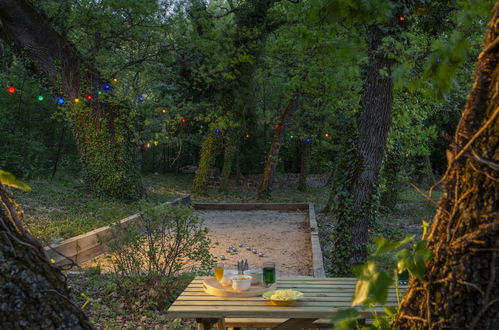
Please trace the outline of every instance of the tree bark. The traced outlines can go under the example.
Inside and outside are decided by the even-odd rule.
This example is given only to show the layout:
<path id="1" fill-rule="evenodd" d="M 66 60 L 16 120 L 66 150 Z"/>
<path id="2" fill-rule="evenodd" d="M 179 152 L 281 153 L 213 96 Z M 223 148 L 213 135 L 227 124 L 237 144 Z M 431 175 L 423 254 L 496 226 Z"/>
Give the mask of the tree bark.
<path id="1" fill-rule="evenodd" d="M 89 65 L 75 47 L 58 33 L 42 16 L 32 4 L 25 0 L 0 0 L 0 19 L 2 26 L 0 32 L 1 37 L 20 53 L 33 61 L 36 67 L 60 95 L 65 97 L 67 105 L 75 98 L 80 98 L 83 102 L 71 105 L 67 116 L 80 152 L 85 178 L 91 189 L 95 192 L 119 198 L 138 198 L 143 192 L 138 169 L 134 159 L 129 111 L 126 106 L 103 97 L 99 98 L 97 93 L 104 85 L 98 72 L 93 66 Z M 94 99 L 90 101 L 85 100 L 85 95 L 92 95 Z"/>
<path id="2" fill-rule="evenodd" d="M 207 191 L 208 184 L 211 173 L 216 161 L 219 151 L 219 143 L 218 138 L 215 134 L 211 128 L 210 128 L 205 137 L 201 151 L 201 154 L 198 169 L 195 176 L 193 183 L 192 190 L 193 193 L 201 195 L 205 195 Z"/>
<path id="3" fill-rule="evenodd" d="M 351 246 L 349 264 L 356 265 L 364 262 L 367 254 L 368 228 L 371 218 L 367 210 L 371 205 L 370 200 L 379 177 L 381 167 L 389 129 L 391 125 L 391 109 L 393 101 L 391 71 L 394 60 L 388 58 L 381 48 L 384 32 L 376 25 L 371 25 L 368 29 L 368 52 L 369 58 L 359 124 L 358 161 L 358 171 L 354 178 L 351 192 L 352 196 L 353 208 L 357 213 L 351 232 Z M 386 75 L 381 74 L 379 70 L 386 70 Z"/>
<path id="4" fill-rule="evenodd" d="M 288 104 L 275 131 L 271 145 L 269 149 L 261 183 L 260 183 L 257 195 L 257 199 L 264 199 L 270 197 L 275 173 L 276 167 L 277 166 L 280 149 L 284 141 L 285 131 L 292 119 L 292 117 L 298 106 L 299 102 L 299 94 L 294 94 Z"/>
<path id="5" fill-rule="evenodd" d="M 438 208 L 430 229 L 424 238 L 434 254 L 433 258 L 427 262 L 424 280 L 412 279 L 393 326 L 403 329 L 444 329 L 496 329 L 499 322 L 499 161 L 499 25 L 499 3 L 496 3 L 488 32 L 485 38 L 484 48 L 479 57 L 475 72 L 475 82 L 469 96 L 456 131 L 454 141 L 447 153 L 448 168 L 441 181 L 443 192 Z"/>
<path id="6" fill-rule="evenodd" d="M 0 322 L 0 328 L 8 329 L 92 329 L 93 327 L 81 308 L 71 301 L 70 292 L 66 284 L 65 277 L 58 268 L 50 264 L 43 252 L 43 248 L 29 233 L 23 226 L 22 211 L 0 183 Z"/>
<path id="7" fill-rule="evenodd" d="M 232 170 L 233 165 L 235 156 L 238 148 L 238 135 L 239 131 L 234 128 L 229 128 L 227 135 L 227 139 L 225 147 L 224 156 L 224 163 L 222 168 L 220 181 L 219 192 L 228 192 L 228 187 L 229 181 Z"/>
<path id="8" fill-rule="evenodd" d="M 307 190 L 307 178 L 309 173 L 310 167 L 311 142 L 305 142 L 301 142 L 302 147 L 300 173 L 298 185 L 298 190 L 304 192 Z"/>

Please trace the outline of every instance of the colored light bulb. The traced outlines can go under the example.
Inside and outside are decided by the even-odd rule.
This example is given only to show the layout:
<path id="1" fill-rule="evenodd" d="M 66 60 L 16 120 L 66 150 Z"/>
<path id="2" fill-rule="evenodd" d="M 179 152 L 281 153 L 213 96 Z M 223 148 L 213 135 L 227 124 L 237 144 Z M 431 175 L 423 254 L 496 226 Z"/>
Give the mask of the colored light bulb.
<path id="1" fill-rule="evenodd" d="M 309 143 L 313 140 L 309 137 L 307 137 L 305 140 L 306 143 Z"/>
<path id="2" fill-rule="evenodd" d="M 401 21 L 405 21 L 405 17 L 404 16 L 400 16 L 399 19 Z"/>
<path id="3" fill-rule="evenodd" d="M 75 103 L 79 103 L 80 102 L 79 98 L 75 98 L 74 101 Z"/>
<path id="4" fill-rule="evenodd" d="M 105 91 L 108 91 L 110 89 L 110 85 L 109 84 L 105 84 L 103 87 L 104 92 Z"/>
<path id="5" fill-rule="evenodd" d="M 98 91 L 98 93 L 97 91 L 98 95 L 102 95 L 102 91 Z"/>
<path id="6" fill-rule="evenodd" d="M 60 103 L 61 105 L 64 104 L 65 100 L 63 99 L 65 98 L 59 97 L 57 101 L 59 105 Z"/>
<path id="7" fill-rule="evenodd" d="M 180 120 L 182 121 L 180 122 L 185 123 L 186 121 L 186 119 L 184 118 Z"/>
<path id="8" fill-rule="evenodd" d="M 144 100 L 143 96 L 139 96 L 138 99 L 139 102 L 142 102 Z"/>
<path id="9" fill-rule="evenodd" d="M 439 62 L 442 60 L 438 59 L 436 61 L 437 63 L 441 63 Z"/>
<path id="10" fill-rule="evenodd" d="M 89 100 L 92 100 L 93 98 L 93 96 L 89 94 L 90 95 L 88 95 L 85 97 Z"/>
<path id="11" fill-rule="evenodd" d="M 326 137 L 329 137 L 330 136 L 329 133 L 325 132 L 327 133 L 324 133 L 325 138 Z"/>
<path id="12" fill-rule="evenodd" d="M 166 109 L 162 109 L 162 112 L 165 113 L 168 111 Z"/>
<path id="13" fill-rule="evenodd" d="M 112 79 L 114 83 L 117 83 L 118 81 L 118 79 L 116 78 L 114 78 Z"/>
<path id="14" fill-rule="evenodd" d="M 247 139 L 251 138 L 251 134 L 247 133 L 246 135 L 245 133 L 245 138 Z"/>
<path id="15" fill-rule="evenodd" d="M 220 131 L 217 127 L 217 129 L 215 129 L 215 133 L 220 133 Z"/>
<path id="16" fill-rule="evenodd" d="M 278 130 L 280 126 L 277 122 L 275 125 L 276 130 L 277 128 Z"/>
<path id="17" fill-rule="evenodd" d="M 43 101 L 44 99 L 45 98 L 41 95 L 39 96 L 38 97 L 38 101 Z"/>
<path id="18" fill-rule="evenodd" d="M 11 86 L 7 89 L 8 93 L 13 94 L 16 92 L 16 88 L 12 85 L 9 85 Z"/>

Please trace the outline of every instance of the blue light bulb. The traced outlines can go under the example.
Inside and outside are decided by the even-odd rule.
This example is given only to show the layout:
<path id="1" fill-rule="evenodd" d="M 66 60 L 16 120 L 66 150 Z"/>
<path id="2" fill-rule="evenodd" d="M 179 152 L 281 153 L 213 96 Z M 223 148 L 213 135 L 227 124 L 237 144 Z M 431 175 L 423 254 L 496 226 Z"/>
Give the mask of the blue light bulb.
<path id="1" fill-rule="evenodd" d="M 105 91 L 108 91 L 110 89 L 110 85 L 109 84 L 105 84 L 103 87 L 104 92 Z"/>
<path id="2" fill-rule="evenodd" d="M 138 99 L 139 102 L 142 102 L 144 100 L 143 96 L 139 96 Z"/>
<path id="3" fill-rule="evenodd" d="M 61 105 L 64 104 L 65 100 L 63 99 L 65 98 L 59 97 L 57 101 L 59 105 L 60 103 Z"/>
<path id="4" fill-rule="evenodd" d="M 216 133 L 220 133 L 220 131 L 218 128 L 216 129 L 215 130 Z"/>
<path id="5" fill-rule="evenodd" d="M 309 143 L 313 140 L 309 137 L 307 137 L 305 140 L 306 143 Z"/>

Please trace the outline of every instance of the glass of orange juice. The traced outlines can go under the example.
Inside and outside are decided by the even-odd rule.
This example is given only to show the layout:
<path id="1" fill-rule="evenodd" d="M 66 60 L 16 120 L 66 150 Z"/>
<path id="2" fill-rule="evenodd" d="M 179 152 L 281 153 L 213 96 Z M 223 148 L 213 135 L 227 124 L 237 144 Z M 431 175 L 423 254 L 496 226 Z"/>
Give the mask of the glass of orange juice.
<path id="1" fill-rule="evenodd" d="M 224 264 L 222 263 L 216 263 L 214 267 L 214 269 L 215 277 L 217 281 L 221 281 L 223 277 L 224 273 Z"/>

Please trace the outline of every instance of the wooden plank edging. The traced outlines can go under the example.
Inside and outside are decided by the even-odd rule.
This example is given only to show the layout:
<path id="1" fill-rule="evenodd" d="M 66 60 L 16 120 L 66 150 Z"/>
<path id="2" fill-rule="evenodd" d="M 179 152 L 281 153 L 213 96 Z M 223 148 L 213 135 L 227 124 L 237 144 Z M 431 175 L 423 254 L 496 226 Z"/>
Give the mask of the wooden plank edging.
<path id="1" fill-rule="evenodd" d="M 48 259 L 53 259 L 58 266 L 63 266 L 67 264 L 71 264 L 71 262 L 80 263 L 90 260 L 106 252 L 107 252 L 107 247 L 101 243 L 103 238 L 110 233 L 111 226 L 105 226 L 90 231 L 84 234 L 78 235 L 62 241 L 58 244 L 54 244 L 44 247 L 44 249 Z M 191 201 L 190 195 L 188 195 L 177 199 L 163 203 L 153 208 L 156 209 L 168 205 L 175 205 L 180 204 L 185 205 L 189 205 Z M 140 213 L 138 213 L 120 220 L 119 223 L 125 226 L 129 224 L 140 216 Z"/>
<path id="2" fill-rule="evenodd" d="M 313 203 L 308 203 L 309 218 L 310 226 L 311 243 L 313 271 L 314 277 L 321 278 L 326 277 L 323 262 L 322 251 L 320 245 L 318 227 L 315 214 L 315 208 Z"/>
<path id="3" fill-rule="evenodd" d="M 218 210 L 237 211 L 260 210 L 285 210 L 290 211 L 305 210 L 309 209 L 308 203 L 193 203 L 192 205 L 195 210 Z"/>

